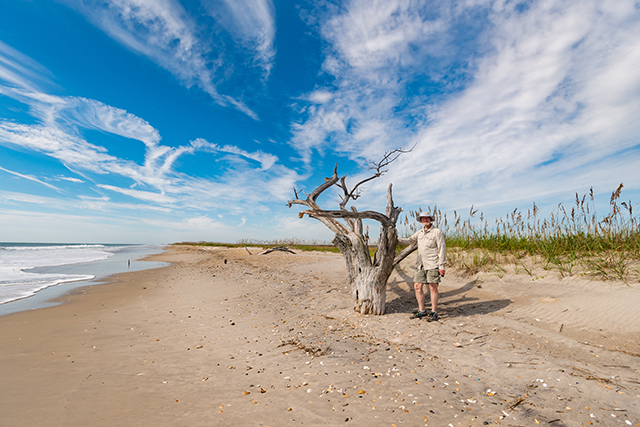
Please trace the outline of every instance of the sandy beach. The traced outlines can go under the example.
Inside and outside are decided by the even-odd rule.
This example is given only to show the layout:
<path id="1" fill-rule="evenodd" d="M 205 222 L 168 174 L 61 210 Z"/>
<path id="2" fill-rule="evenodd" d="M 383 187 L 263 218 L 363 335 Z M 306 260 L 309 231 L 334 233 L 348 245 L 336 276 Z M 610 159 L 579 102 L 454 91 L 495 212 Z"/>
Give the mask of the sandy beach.
<path id="1" fill-rule="evenodd" d="M 258 254 L 259 249 L 174 246 L 150 259 L 173 263 L 169 267 L 116 275 L 110 283 L 83 288 L 62 298 L 63 305 L 0 317 L 1 426 L 270 426 L 295 425 L 466 426 L 494 425 L 515 426 L 549 425 L 554 426 L 640 426 L 640 285 L 572 277 L 513 275 L 466 278 L 449 271 L 441 286 L 441 321 L 431 323 L 408 318 L 416 306 L 412 285 L 414 255 L 409 257 L 390 277 L 385 316 L 365 316 L 354 313 L 343 258 L 338 254 L 313 252 Z"/>

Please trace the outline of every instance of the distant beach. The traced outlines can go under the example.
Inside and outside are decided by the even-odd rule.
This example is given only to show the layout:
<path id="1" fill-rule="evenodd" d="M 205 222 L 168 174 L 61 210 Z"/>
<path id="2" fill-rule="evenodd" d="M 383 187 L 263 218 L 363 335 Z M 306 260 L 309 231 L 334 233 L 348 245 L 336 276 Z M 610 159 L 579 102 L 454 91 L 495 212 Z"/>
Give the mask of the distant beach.
<path id="1" fill-rule="evenodd" d="M 88 286 L 99 282 L 108 276 L 119 273 L 159 267 L 166 264 L 156 262 L 140 261 L 144 257 L 162 252 L 164 247 L 156 245 L 81 244 L 55 243 L 22 243 L 0 242 L 0 316 L 19 311 L 45 307 L 51 305 L 51 300 L 78 287 Z"/>

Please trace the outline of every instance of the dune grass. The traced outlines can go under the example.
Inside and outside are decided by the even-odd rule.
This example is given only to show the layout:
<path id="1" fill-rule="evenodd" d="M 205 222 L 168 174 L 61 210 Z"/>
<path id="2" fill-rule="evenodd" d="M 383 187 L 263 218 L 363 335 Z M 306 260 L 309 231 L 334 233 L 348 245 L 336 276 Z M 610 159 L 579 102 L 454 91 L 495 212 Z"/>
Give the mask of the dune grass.
<path id="1" fill-rule="evenodd" d="M 577 274 L 593 276 L 603 280 L 639 281 L 640 271 L 638 267 L 640 259 L 640 216 L 634 216 L 631 201 L 620 201 L 623 183 L 611 194 L 609 214 L 600 218 L 596 212 L 593 190 L 581 197 L 576 193 L 575 204 L 569 209 L 559 203 L 557 210 L 546 218 L 539 218 L 539 210 L 535 204 L 525 214 L 516 209 L 504 218 L 497 219 L 494 224 L 490 224 L 472 206 L 466 220 L 455 212 L 452 222 L 435 207 L 426 210 L 435 213 L 437 226 L 445 233 L 449 255 L 449 264 L 472 276 L 480 272 L 489 272 L 501 277 L 508 272 L 534 275 L 554 270 L 563 278 Z M 421 226 L 414 220 L 419 212 L 410 212 L 404 219 L 403 224 L 408 236 Z"/>

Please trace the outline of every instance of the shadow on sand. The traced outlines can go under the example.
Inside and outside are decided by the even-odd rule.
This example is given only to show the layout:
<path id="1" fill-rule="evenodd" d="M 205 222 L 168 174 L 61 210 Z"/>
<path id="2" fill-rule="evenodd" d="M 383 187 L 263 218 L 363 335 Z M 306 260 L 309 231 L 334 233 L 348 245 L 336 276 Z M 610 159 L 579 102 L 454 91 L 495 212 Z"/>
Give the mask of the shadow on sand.
<path id="1" fill-rule="evenodd" d="M 466 283 L 459 288 L 440 293 L 439 304 L 439 312 L 443 318 L 448 318 L 465 316 L 480 315 L 498 311 L 506 307 L 512 303 L 510 299 L 488 300 L 483 301 L 476 297 L 468 297 L 466 294 L 476 286 L 477 280 L 473 280 Z M 389 281 L 387 289 L 387 296 L 386 313 L 405 313 L 410 314 L 417 306 L 413 289 L 413 276 L 408 274 L 396 265 L 395 270 L 402 280 Z M 410 292 L 400 287 L 399 283 L 405 283 L 410 285 Z M 428 289 L 426 291 L 426 305 L 430 307 L 430 301 Z M 389 294 L 394 294 L 395 298 Z"/>

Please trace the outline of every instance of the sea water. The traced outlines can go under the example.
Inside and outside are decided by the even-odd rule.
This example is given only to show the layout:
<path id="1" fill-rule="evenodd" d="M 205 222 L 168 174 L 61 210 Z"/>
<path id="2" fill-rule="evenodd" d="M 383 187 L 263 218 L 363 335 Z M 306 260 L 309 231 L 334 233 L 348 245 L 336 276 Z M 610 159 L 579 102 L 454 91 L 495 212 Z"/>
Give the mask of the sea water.
<path id="1" fill-rule="evenodd" d="M 58 297 L 72 289 L 97 283 L 106 277 L 118 273 L 160 267 L 167 263 L 138 261 L 139 259 L 163 251 L 162 246 L 132 245 L 73 244 L 9 243 L 0 243 L 0 315 L 53 305 L 49 300 Z"/>

